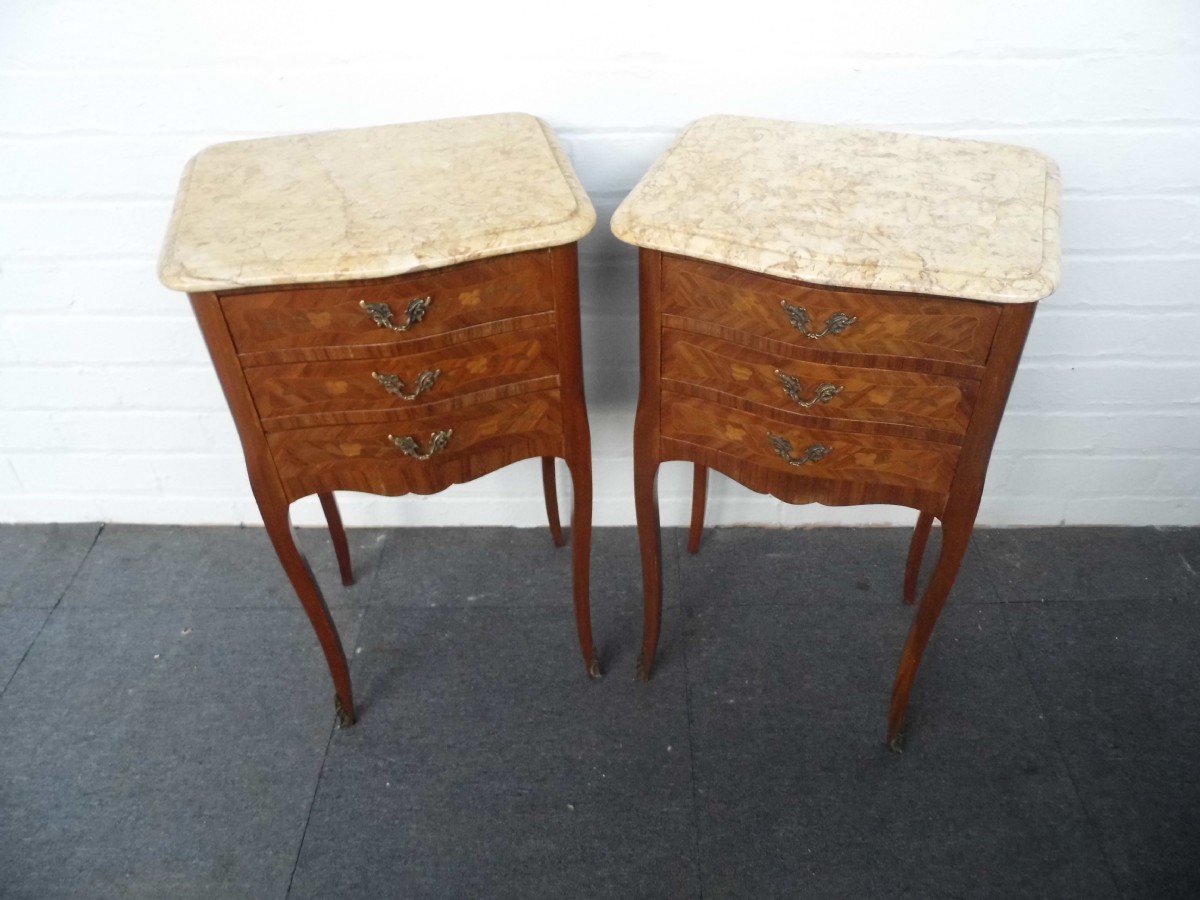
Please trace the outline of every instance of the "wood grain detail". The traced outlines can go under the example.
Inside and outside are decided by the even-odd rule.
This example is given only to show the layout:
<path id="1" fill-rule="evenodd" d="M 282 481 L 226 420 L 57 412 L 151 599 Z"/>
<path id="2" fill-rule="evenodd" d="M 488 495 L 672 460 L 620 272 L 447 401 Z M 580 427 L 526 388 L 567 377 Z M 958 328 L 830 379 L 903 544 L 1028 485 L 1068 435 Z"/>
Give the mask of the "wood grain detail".
<path id="1" fill-rule="evenodd" d="M 668 329 L 663 329 L 662 376 L 665 385 L 676 391 L 688 384 L 705 388 L 736 406 L 745 401 L 792 413 L 823 419 L 895 424 L 939 431 L 942 440 L 958 441 L 967 428 L 977 386 L 975 381 L 911 372 L 818 363 L 760 352 L 715 338 Z M 800 399 L 810 399 L 817 385 L 832 384 L 841 390 L 827 402 L 804 408 L 789 397 L 776 371 L 796 377 L 804 388 Z"/>
<path id="2" fill-rule="evenodd" d="M 311 494 L 336 490 L 352 490 L 391 496 L 413 493 L 430 494 L 479 477 L 523 458 L 563 455 L 561 395 L 557 389 L 480 404 L 449 417 L 434 415 L 408 419 L 393 426 L 388 423 L 310 428 L 267 434 L 267 442 L 289 501 Z M 389 435 L 411 435 L 425 448 L 432 432 L 453 429 L 450 445 L 431 459 L 422 462 L 406 456 L 389 440 Z"/>
<path id="3" fill-rule="evenodd" d="M 349 671 L 338 633 L 312 572 L 292 540 L 288 504 L 317 493 L 328 522 L 343 582 L 353 581 L 349 547 L 333 492 L 347 490 L 391 496 L 434 493 L 530 457 L 542 459 L 543 491 L 554 543 L 563 543 L 555 495 L 554 458 L 564 458 L 572 479 L 574 503 L 570 521 L 574 618 L 586 672 L 592 678 L 602 673 L 590 626 L 590 574 L 592 499 L 590 440 L 583 387 L 576 244 L 572 244 L 400 277 L 191 294 L 191 300 L 241 439 L 252 488 L 277 555 L 321 643 L 336 691 L 335 707 L 342 725 L 354 724 L 355 714 Z M 428 295 L 434 299 L 416 326 L 403 332 L 379 326 L 358 302 L 387 303 L 400 323 L 412 299 Z M 424 372 L 441 371 L 410 401 L 392 394 L 371 373 L 398 377 L 397 392 L 410 394 Z M 413 438 L 414 446 L 398 447 L 388 436 Z"/>
<path id="4" fill-rule="evenodd" d="M 997 305 L 956 299 L 877 292 L 843 291 L 794 282 L 696 260 L 664 255 L 663 313 L 785 343 L 798 350 L 812 349 L 980 365 L 985 363 L 999 317 Z M 837 312 L 856 317 L 856 322 L 839 334 L 831 334 L 817 341 L 807 337 L 792 326 L 783 302 L 806 309 L 815 331 Z"/>
<path id="5" fill-rule="evenodd" d="M 793 503 L 904 505 L 921 511 L 906 570 L 903 599 L 912 604 L 925 543 L 934 517 L 942 521 L 942 547 L 901 654 L 888 715 L 887 744 L 896 749 L 917 667 L 965 553 L 980 502 L 992 447 L 1036 304 L 989 305 L 966 300 L 864 291 L 840 291 L 788 281 L 644 249 L 640 251 L 641 381 L 634 442 L 635 503 L 643 567 L 644 621 L 639 671 L 645 679 L 653 667 L 661 626 L 662 596 L 661 541 L 655 483 L 659 463 L 673 459 L 694 463 L 693 504 L 688 549 L 698 551 L 703 525 L 707 468 L 715 469 L 748 488 Z M 803 401 L 822 383 L 825 402 L 802 407 L 784 391 L 776 370 L 796 377 L 795 391 Z M 812 333 L 828 326 L 828 336 L 815 340 L 792 327 L 798 321 Z M 807 309 L 807 316 L 788 315 L 780 305 L 786 302 Z M 857 317 L 852 325 L 836 319 L 836 313 Z"/>
<path id="6" fill-rule="evenodd" d="M 809 427 L 797 427 L 787 422 L 664 391 L 662 397 L 662 440 L 681 444 L 710 448 L 729 460 L 739 460 L 776 473 L 785 478 L 801 476 L 807 479 L 848 482 L 870 485 L 886 485 L 933 495 L 945 495 L 952 480 L 959 449 L 955 445 Z M 828 446 L 832 451 L 824 460 L 799 468 L 791 465 L 775 452 L 768 437 L 770 431 L 789 440 L 798 454 L 813 443 Z M 725 465 L 709 461 L 708 465 L 734 477 Z M 670 456 L 704 462 L 689 455 L 679 456 Z"/>
<path id="7" fill-rule="evenodd" d="M 343 361 L 298 363 L 247 368 L 246 378 L 265 429 L 269 431 L 322 424 L 336 424 L 423 415 L 427 409 L 447 410 L 520 392 L 558 386 L 557 333 L 552 327 L 471 341 L 423 353 Z M 432 387 L 411 401 L 389 393 L 373 374 L 397 375 L 408 385 L 413 385 L 422 371 L 440 371 Z"/>
<path id="8" fill-rule="evenodd" d="M 449 268 L 373 282 L 354 282 L 221 294 L 220 303 L 244 366 L 306 359 L 305 350 L 332 346 L 342 353 L 354 348 L 376 348 L 375 352 L 408 352 L 412 343 L 435 336 L 552 311 L 554 302 L 548 251 L 533 252 L 492 258 Z M 409 301 L 425 295 L 433 298 L 424 319 L 407 331 L 399 333 L 377 325 L 358 303 L 387 303 L 400 319 Z"/>

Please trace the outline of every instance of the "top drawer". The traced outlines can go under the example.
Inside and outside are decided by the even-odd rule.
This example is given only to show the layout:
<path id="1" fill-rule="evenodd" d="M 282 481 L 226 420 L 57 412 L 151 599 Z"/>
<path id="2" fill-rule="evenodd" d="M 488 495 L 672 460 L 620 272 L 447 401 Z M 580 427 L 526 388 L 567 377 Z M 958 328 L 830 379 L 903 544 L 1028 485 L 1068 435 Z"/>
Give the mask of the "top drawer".
<path id="1" fill-rule="evenodd" d="M 549 254 L 543 250 L 492 258 L 457 266 L 408 275 L 364 286 L 327 285 L 224 295 L 219 299 L 239 355 L 327 347 L 368 347 L 412 341 L 553 310 L 553 290 Z M 463 340 L 482 335 L 468 333 Z"/>
<path id="2" fill-rule="evenodd" d="M 662 313 L 702 321 L 726 330 L 785 342 L 804 349 L 937 360 L 970 365 L 984 365 L 1001 311 L 993 304 L 915 295 L 878 294 L 814 287 L 728 267 L 675 256 L 663 256 Z M 677 321 L 676 326 L 687 328 L 687 323 Z"/>

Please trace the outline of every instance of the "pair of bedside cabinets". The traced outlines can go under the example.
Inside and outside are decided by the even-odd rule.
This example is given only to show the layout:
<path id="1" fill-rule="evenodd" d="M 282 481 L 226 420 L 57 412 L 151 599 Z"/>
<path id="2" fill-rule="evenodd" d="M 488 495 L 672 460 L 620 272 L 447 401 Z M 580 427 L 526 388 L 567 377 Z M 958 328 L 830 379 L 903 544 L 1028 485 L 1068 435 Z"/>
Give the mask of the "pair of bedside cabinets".
<path id="1" fill-rule="evenodd" d="M 699 549 L 709 468 L 790 503 L 896 503 L 920 511 L 905 576 L 904 601 L 912 604 L 923 551 L 935 517 L 942 522 L 942 549 L 902 653 L 888 721 L 887 742 L 896 747 L 913 677 L 969 542 L 991 449 L 1037 300 L 1054 291 L 1058 276 L 1058 175 L 1053 163 L 1033 151 L 1005 146 L 722 116 L 701 120 L 684 131 L 612 217 L 613 233 L 640 248 L 641 380 L 634 439 L 635 501 L 643 564 L 645 624 L 638 672 L 650 677 L 661 619 L 661 560 L 655 478 L 660 462 L 684 459 L 696 467 L 689 550 Z M 252 487 L 272 544 L 317 634 L 333 678 L 336 708 L 343 726 L 356 718 L 347 660 L 320 590 L 292 537 L 288 511 L 292 501 L 316 493 L 325 513 L 344 583 L 352 583 L 352 567 L 334 493 L 430 494 L 527 458 L 540 458 L 548 522 L 554 543 L 562 545 L 553 460 L 564 459 L 574 487 L 571 523 L 575 620 L 587 674 L 600 675 L 590 624 L 589 577 L 592 483 L 580 346 L 577 243 L 595 224 L 594 210 L 551 130 L 532 116 L 507 114 L 221 144 L 200 153 L 186 168 L 160 264 L 164 284 L 188 293 L 238 428 Z"/>

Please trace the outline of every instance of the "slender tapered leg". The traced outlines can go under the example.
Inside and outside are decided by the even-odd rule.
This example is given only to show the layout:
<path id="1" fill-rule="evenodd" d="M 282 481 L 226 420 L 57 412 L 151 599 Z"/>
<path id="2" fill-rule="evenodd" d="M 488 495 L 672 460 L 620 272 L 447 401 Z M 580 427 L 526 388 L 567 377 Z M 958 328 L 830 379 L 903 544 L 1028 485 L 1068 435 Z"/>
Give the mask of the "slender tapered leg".
<path id="1" fill-rule="evenodd" d="M 953 584 L 966 552 L 978 509 L 994 439 L 1035 309 L 1036 304 L 1005 304 L 988 357 L 987 368 L 980 386 L 970 426 L 964 440 L 957 469 L 941 519 L 941 549 L 937 565 L 920 601 L 902 653 L 893 689 L 887 727 L 887 744 L 894 750 L 900 749 L 900 734 L 913 682 L 925 648 Z M 922 514 L 914 540 L 914 547 L 927 521 Z M 914 570 L 913 557 L 922 555 L 914 550 L 910 553 L 909 574 Z"/>
<path id="2" fill-rule="evenodd" d="M 643 681 L 648 680 L 652 672 L 661 626 L 662 572 L 661 563 L 661 534 L 655 482 L 658 466 L 656 460 L 635 460 L 635 501 L 637 525 L 642 559 L 644 600 L 644 623 L 642 653 L 637 667 L 637 675 Z"/>
<path id="3" fill-rule="evenodd" d="M 563 547 L 565 542 L 561 527 L 557 498 L 557 493 L 554 457 L 541 457 L 543 487 L 547 516 L 553 542 L 556 547 Z"/>
<path id="4" fill-rule="evenodd" d="M 289 520 L 289 504 L 270 454 L 261 425 L 216 294 L 199 293 L 189 295 L 233 415 L 245 454 L 250 483 L 272 545 L 313 627 L 327 662 L 335 686 L 335 708 L 342 726 L 352 725 L 356 719 L 349 671 L 339 636 L 324 599 L 303 556 L 296 547 Z M 331 494 L 320 498 L 328 521 L 344 579 L 349 575 L 349 561 L 342 524 Z"/>
<path id="5" fill-rule="evenodd" d="M 572 479 L 574 502 L 571 518 L 573 597 L 577 632 L 588 676 L 594 679 L 602 674 L 593 639 L 590 611 L 590 566 L 592 503 L 591 444 L 582 376 L 582 358 L 579 314 L 577 246 L 572 244 L 553 249 L 550 256 L 554 277 L 556 302 L 559 306 L 558 323 L 558 340 L 561 377 L 563 428 L 563 455 Z M 563 544 L 558 518 L 553 458 L 543 457 L 543 480 L 548 517 L 556 545 Z"/>
<path id="6" fill-rule="evenodd" d="M 354 579 L 349 548 L 343 525 L 334 495 L 330 492 L 323 492 L 318 495 L 328 526 L 335 552 L 343 586 L 349 586 L 354 583 Z"/>
<path id="7" fill-rule="evenodd" d="M 942 520 L 942 546 L 937 565 L 919 605 L 903 649 L 893 689 L 888 718 L 887 743 L 892 750 L 901 749 L 900 732 L 904 719 L 913 682 L 927 644 L 956 578 L 968 545 L 973 525 L 973 518 L 964 520 Z"/>
<path id="8" fill-rule="evenodd" d="M 704 522 L 707 490 L 708 472 L 707 467 L 695 463 L 694 468 L 692 506 L 688 545 L 687 549 L 690 554 L 696 554 L 700 546 Z"/>
<path id="9" fill-rule="evenodd" d="M 662 272 L 662 253 L 644 249 L 639 250 L 640 348 L 640 389 L 634 429 L 634 480 L 635 510 L 642 561 L 644 601 L 644 623 L 642 651 L 637 666 L 638 677 L 644 681 L 650 679 L 660 634 L 663 579 L 660 522 L 656 491 L 656 479 L 660 461 L 661 423 L 660 396 L 661 328 L 659 312 Z"/>
<path id="10" fill-rule="evenodd" d="M 592 504 L 592 492 L 590 460 L 568 461 L 568 467 L 571 474 L 574 498 L 571 523 L 572 566 L 573 572 L 573 595 L 577 632 L 587 672 L 590 678 L 598 678 L 602 673 L 595 649 L 592 632 L 590 610 L 590 559 Z"/>
<path id="11" fill-rule="evenodd" d="M 903 589 L 903 600 L 906 605 L 911 605 L 915 602 L 916 591 L 920 570 L 934 517 L 931 513 L 921 512 L 918 519 L 911 541 L 906 567 Z"/>
<path id="12" fill-rule="evenodd" d="M 306 561 L 294 542 L 286 506 L 277 508 L 272 505 L 265 505 L 260 501 L 265 526 L 276 553 L 312 625 L 321 646 L 335 686 L 335 707 L 341 726 L 346 727 L 354 724 L 356 718 L 350 677 L 346 659 L 338 632 L 319 588 Z"/>

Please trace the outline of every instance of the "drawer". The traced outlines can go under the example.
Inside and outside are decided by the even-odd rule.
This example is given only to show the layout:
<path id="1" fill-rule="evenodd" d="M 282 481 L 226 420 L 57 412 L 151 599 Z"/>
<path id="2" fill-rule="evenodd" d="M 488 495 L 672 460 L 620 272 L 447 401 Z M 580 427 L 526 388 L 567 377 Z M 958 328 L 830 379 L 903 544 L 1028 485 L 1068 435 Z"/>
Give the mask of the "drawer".
<path id="1" fill-rule="evenodd" d="M 916 295 L 878 294 L 820 288 L 681 257 L 663 256 L 662 311 L 672 325 L 692 330 L 717 331 L 735 341 L 743 335 L 778 341 L 806 350 L 931 360 L 982 366 L 986 361 L 1001 311 L 993 304 Z"/>
<path id="2" fill-rule="evenodd" d="M 936 431 L 941 440 L 958 441 L 966 430 L 978 384 L 967 379 L 885 369 L 827 364 L 761 352 L 717 338 L 665 328 L 662 334 L 662 378 L 669 389 L 691 393 L 689 386 L 698 387 L 715 399 L 730 398 L 769 406 L 788 412 L 829 419 L 892 424 Z"/>
<path id="3" fill-rule="evenodd" d="M 430 337 L 461 332 L 464 340 L 513 329 L 512 320 L 553 311 L 553 287 L 549 253 L 540 251 L 498 257 L 363 285 L 326 285 L 223 295 L 219 301 L 244 366 L 294 359 L 346 358 L 347 353 L 297 352 L 279 359 L 279 351 L 303 351 L 324 348 L 373 348 L 402 346 Z M 407 312 L 414 302 L 423 304 L 423 311 Z"/>
<path id="4" fill-rule="evenodd" d="M 802 426 L 699 399 L 663 391 L 661 411 L 661 429 L 665 447 L 671 440 L 713 451 L 732 461 L 749 463 L 758 468 L 823 480 L 910 489 L 925 494 L 943 494 L 949 490 L 959 452 L 958 446 L 944 443 Z"/>
<path id="5" fill-rule="evenodd" d="M 563 456 L 561 403 L 558 389 L 499 399 L 446 413 L 396 421 L 275 431 L 267 435 L 267 443 L 289 500 L 322 491 L 351 490 L 380 494 L 432 493 L 456 483 L 471 480 L 517 460 L 538 456 Z M 407 452 L 390 438 L 412 438 Z M 434 436 L 450 432 L 440 440 Z"/>
<path id="6" fill-rule="evenodd" d="M 316 425 L 420 415 L 431 406 L 451 408 L 492 399 L 524 389 L 543 389 L 557 387 L 557 337 L 553 327 L 489 337 L 425 352 L 329 362 L 312 362 L 252 367 L 244 372 L 264 428 L 268 431 Z"/>

